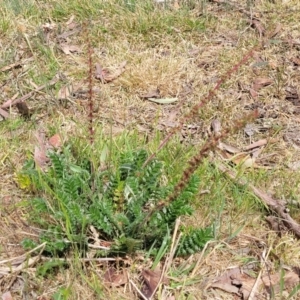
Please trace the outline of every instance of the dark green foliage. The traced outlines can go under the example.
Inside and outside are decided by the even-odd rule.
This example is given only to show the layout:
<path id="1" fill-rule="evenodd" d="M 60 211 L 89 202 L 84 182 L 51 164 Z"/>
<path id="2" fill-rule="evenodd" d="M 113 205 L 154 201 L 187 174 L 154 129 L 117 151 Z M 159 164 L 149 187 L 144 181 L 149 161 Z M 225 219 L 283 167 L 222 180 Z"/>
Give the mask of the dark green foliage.
<path id="1" fill-rule="evenodd" d="M 177 251 L 177 255 L 183 256 L 188 255 L 190 255 L 200 251 L 205 245 L 207 242 L 213 238 L 213 233 L 212 228 L 201 229 L 193 228 L 183 234 L 183 236 L 181 237 Z"/>
<path id="2" fill-rule="evenodd" d="M 47 230 L 40 235 L 39 239 L 41 243 L 42 243 L 46 242 L 45 251 L 44 249 L 45 254 L 53 255 L 57 255 L 59 256 L 63 255 L 65 251 L 69 249 L 71 244 L 70 243 L 65 237 L 65 235 L 61 227 L 57 226 L 48 226 Z M 75 241 L 75 235 L 72 240 Z"/>
<path id="3" fill-rule="evenodd" d="M 26 250 L 30 250 L 38 246 L 37 243 L 30 239 L 26 238 L 21 242 L 22 247 Z"/>
<path id="4" fill-rule="evenodd" d="M 36 274 L 39 276 L 46 277 L 50 275 L 51 274 L 55 274 L 60 268 L 64 268 L 67 267 L 67 263 L 64 261 L 55 259 L 51 259 L 53 260 L 50 260 L 37 267 Z"/>
<path id="5" fill-rule="evenodd" d="M 65 148 L 63 153 L 49 153 L 51 164 L 47 172 L 39 172 L 35 170 L 32 164 L 26 164 L 22 174 L 29 176 L 39 196 L 32 200 L 31 218 L 46 230 L 40 236 L 40 242 L 48 242 L 45 249 L 47 253 L 61 255 L 73 245 L 79 246 L 83 250 L 87 244 L 87 230 L 91 224 L 97 229 L 102 238 L 113 242 L 110 252 L 119 254 L 131 253 L 139 249 L 149 249 L 154 244 L 159 247 L 167 235 L 173 230 L 176 219 L 180 216 L 192 214 L 191 202 L 198 191 L 199 179 L 193 175 L 187 186 L 177 198 L 170 203 L 165 203 L 162 209 L 158 209 L 158 203 L 164 201 L 174 187 L 162 185 L 161 179 L 163 168 L 162 162 L 153 159 L 144 169 L 142 166 L 148 156 L 145 150 L 122 154 L 119 161 L 112 170 L 92 173 L 90 163 L 86 160 L 75 159 L 70 148 Z M 187 233 L 183 239 L 178 254 L 193 253 L 201 248 L 212 235 L 205 230 L 201 231 L 197 230 L 191 233 L 189 239 Z M 152 247 L 153 253 L 158 249 Z"/>

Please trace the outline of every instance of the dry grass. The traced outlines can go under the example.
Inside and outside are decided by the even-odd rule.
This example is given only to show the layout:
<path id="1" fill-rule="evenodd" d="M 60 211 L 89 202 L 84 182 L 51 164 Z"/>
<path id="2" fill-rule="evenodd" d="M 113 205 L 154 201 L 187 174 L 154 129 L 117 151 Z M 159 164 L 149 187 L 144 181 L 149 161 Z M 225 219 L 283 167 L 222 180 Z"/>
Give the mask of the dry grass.
<path id="1" fill-rule="evenodd" d="M 277 142 L 266 146 L 257 164 L 271 166 L 270 171 L 263 168 L 246 171 L 244 175 L 256 185 L 278 198 L 299 201 L 300 183 L 299 169 L 295 171 L 290 168 L 290 164 L 299 160 L 299 114 L 300 98 L 294 105 L 286 99 L 288 86 L 296 88 L 300 85 L 299 68 L 299 30 L 300 8 L 299 1 L 257 1 L 248 8 L 249 1 L 230 2 L 186 1 L 179 1 L 179 9 L 171 3 L 169 8 L 153 7 L 152 1 L 45 1 L 5 1 L 0 10 L 0 69 L 21 60 L 21 67 L 0 72 L 1 102 L 24 95 L 39 85 L 49 82 L 58 72 L 63 79 L 53 87 L 43 90 L 27 100 L 29 108 L 35 110 L 31 120 L 22 120 L 14 106 L 10 110 L 12 118 L 0 122 L 0 246 L 0 260 L 21 255 L 25 252 L 20 244 L 23 238 L 39 233 L 27 220 L 29 194 L 19 189 L 15 181 L 15 174 L 34 150 L 35 132 L 43 130 L 48 137 L 59 131 L 66 142 L 73 135 L 83 138 L 87 135 L 87 107 L 85 99 L 72 98 L 63 102 L 56 98 L 60 88 L 67 84 L 87 88 L 87 34 L 89 34 L 94 52 L 94 61 L 114 71 L 126 59 L 126 71 L 109 85 L 96 80 L 93 86 L 101 92 L 95 92 L 95 122 L 98 132 L 116 135 L 126 132 L 124 139 L 128 143 L 134 129 L 142 139 L 146 137 L 153 142 L 148 145 L 153 152 L 158 143 L 157 136 L 163 137 L 174 125 L 178 117 L 185 113 L 214 87 L 217 80 L 261 40 L 260 34 L 249 22 L 249 17 L 239 9 L 254 15 L 264 27 L 266 35 L 273 33 L 279 24 L 278 33 L 269 40 L 262 49 L 256 52 L 252 61 L 244 65 L 223 84 L 212 101 L 205 105 L 176 138 L 184 143 L 176 148 L 173 143 L 161 156 L 168 155 L 165 159 L 175 182 L 184 168 L 179 162 L 186 161 L 192 151 L 190 144 L 199 146 L 207 136 L 211 120 L 217 117 L 225 127 L 257 106 L 262 116 L 254 124 L 263 129 L 250 137 L 254 141 L 267 137 L 276 138 Z M 168 291 L 158 290 L 158 299 L 168 299 L 166 295 L 174 295 L 176 299 L 236 299 L 234 295 L 207 288 L 213 279 L 231 266 L 241 266 L 252 260 L 258 260 L 262 252 L 258 245 L 261 241 L 268 250 L 271 246 L 270 272 L 277 272 L 281 265 L 299 266 L 300 243 L 291 234 L 285 233 L 280 237 L 271 231 L 264 219 L 266 212 L 258 199 L 206 163 L 199 171 L 204 180 L 199 190 L 210 190 L 209 194 L 200 195 L 196 205 L 198 213 L 185 222 L 202 227 L 212 222 L 216 225 L 217 240 L 209 245 L 204 255 L 196 255 L 186 259 L 189 265 L 198 261 L 194 275 L 176 273 L 183 261 L 175 262 L 169 276 L 175 280 Z M 137 294 L 129 284 L 119 288 L 107 288 L 100 282 L 107 267 L 103 264 L 82 264 L 74 253 L 74 261 L 67 270 L 62 268 L 56 275 L 46 278 L 37 276 L 33 267 L 17 274 L 0 276 L 1 291 L 10 290 L 16 299 L 133 299 Z M 86 24 L 75 34 L 67 37 L 66 44 L 80 46 L 81 52 L 67 55 L 61 51 L 57 36 L 70 30 L 71 24 Z M 160 105 L 141 99 L 141 95 L 158 88 L 162 98 L 178 97 L 176 104 Z M 258 98 L 254 100 L 249 91 L 254 80 L 261 77 L 273 79 L 273 84 L 260 89 Z M 241 131 L 228 139 L 227 143 L 243 148 L 251 139 Z M 128 272 L 135 282 L 144 263 L 137 260 L 130 261 L 127 266 Z M 293 216 L 299 220 L 299 209 L 291 207 Z M 243 248 L 251 249 L 246 255 L 240 253 Z M 52 298 L 60 290 L 62 298 Z M 125 3 L 137 3 L 134 9 Z"/>

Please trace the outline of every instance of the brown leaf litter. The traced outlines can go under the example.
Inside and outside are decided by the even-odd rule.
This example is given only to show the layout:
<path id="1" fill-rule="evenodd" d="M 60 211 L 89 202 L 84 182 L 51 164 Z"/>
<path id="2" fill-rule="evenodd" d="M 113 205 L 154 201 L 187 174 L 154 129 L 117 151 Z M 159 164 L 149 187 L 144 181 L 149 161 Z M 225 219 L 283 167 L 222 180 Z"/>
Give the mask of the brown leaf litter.
<path id="1" fill-rule="evenodd" d="M 109 267 L 106 271 L 104 275 L 104 283 L 111 287 L 116 287 L 124 285 L 128 282 L 128 276 L 126 272 L 126 270 L 122 269 L 123 270 L 118 270 L 112 267 Z"/>
<path id="2" fill-rule="evenodd" d="M 108 83 L 113 81 L 119 77 L 124 71 L 125 73 L 125 66 L 127 65 L 127 61 L 123 61 L 120 65 L 114 68 L 102 68 L 102 66 L 98 63 L 96 63 L 95 68 L 96 66 L 95 77 L 95 78 L 99 80 L 103 83 Z"/>
<path id="3" fill-rule="evenodd" d="M 300 126 L 295 125 L 297 126 L 292 126 L 287 129 L 283 137 L 285 142 L 290 145 L 291 145 L 296 149 L 300 149 Z"/>
<path id="4" fill-rule="evenodd" d="M 69 99 L 72 94 L 73 94 L 74 90 L 73 85 L 71 84 L 66 84 L 62 86 L 58 92 L 57 97 L 58 100 L 65 100 Z"/>
<path id="5" fill-rule="evenodd" d="M 147 99 L 148 98 L 159 98 L 160 96 L 160 91 L 157 87 L 156 89 L 150 90 L 150 91 L 146 93 L 141 95 L 140 97 L 143 98 Z"/>
<path id="6" fill-rule="evenodd" d="M 61 147 L 62 145 L 62 140 L 60 135 L 56 133 L 57 134 L 55 134 L 51 137 L 49 138 L 48 142 L 51 147 L 56 148 L 56 149 Z"/>
<path id="7" fill-rule="evenodd" d="M 36 133 L 36 139 L 38 143 L 39 144 L 35 146 L 34 153 L 34 159 L 36 166 L 40 168 L 40 169 L 44 169 L 44 168 L 49 161 L 49 159 L 47 156 L 47 148 L 45 140 L 44 134 L 40 132 Z"/>
<path id="8" fill-rule="evenodd" d="M 10 114 L 5 110 L 1 108 L 0 109 L 0 114 L 4 119 L 8 119 L 10 116 Z"/>
<path id="9" fill-rule="evenodd" d="M 224 161 L 231 162 L 242 167 L 243 169 L 252 168 L 267 168 L 258 165 L 256 161 L 262 152 L 265 145 L 276 142 L 276 139 L 261 139 L 246 146 L 241 149 L 235 146 L 230 145 L 230 144 L 219 141 L 217 148 L 218 148 L 217 152 L 220 158 Z M 213 136 L 219 136 L 221 132 L 221 123 L 218 119 L 214 119 L 211 123 L 211 128 Z M 249 137 L 253 134 L 251 131 L 251 135 L 247 130 Z"/>
<path id="10" fill-rule="evenodd" d="M 17 274 L 23 270 L 36 264 L 36 262 L 40 260 L 41 256 L 40 255 L 43 251 L 45 247 L 46 243 L 47 242 L 44 242 L 26 253 L 19 256 L 7 259 L 1 260 L 0 263 L 0 277 L 1 279 L 4 275 L 11 274 Z M 39 251 L 39 255 L 34 255 L 36 256 L 31 257 L 31 254 L 37 252 L 35 251 Z"/>
<path id="11" fill-rule="evenodd" d="M 56 84 L 60 79 L 58 75 L 55 75 L 53 79 L 46 84 L 42 85 L 38 87 L 33 91 L 30 92 L 19 98 L 15 99 L 10 99 L 4 102 L 1 106 L 2 109 L 4 109 L 17 104 L 18 103 L 23 102 L 28 99 L 34 95 L 34 93 L 38 92 L 48 87 Z"/>
<path id="12" fill-rule="evenodd" d="M 216 69 L 221 67 L 222 59 L 217 61 L 216 57 L 219 57 L 221 51 L 226 50 L 226 35 L 224 35 L 223 43 L 215 54 L 211 56 L 211 61 L 208 62 L 205 58 L 202 63 L 204 67 L 200 69 L 198 68 L 196 73 L 194 68 L 194 64 L 197 65 L 201 59 L 202 52 L 209 52 L 209 48 L 210 44 L 214 42 L 214 36 L 208 39 L 203 40 L 204 43 L 202 48 L 201 43 L 194 43 L 199 47 L 195 50 L 190 51 L 189 56 L 189 61 L 188 66 L 191 66 L 186 73 L 182 72 L 180 76 L 180 80 L 175 76 L 171 75 L 174 77 L 174 81 L 171 85 L 168 77 L 166 81 L 161 83 L 172 87 L 169 89 L 162 87 L 162 94 L 165 95 L 173 93 L 179 97 L 180 101 L 182 100 L 180 94 L 184 90 L 179 88 L 176 91 L 176 83 L 179 87 L 181 81 L 186 79 L 187 83 L 191 78 L 196 78 L 194 86 L 195 91 L 192 96 L 190 91 L 187 87 L 186 94 L 190 96 L 185 98 L 186 102 L 184 104 L 188 106 L 200 95 L 203 93 L 199 86 L 206 82 L 211 83 L 205 74 L 203 81 L 201 77 L 198 78 L 199 73 L 206 71 L 205 68 L 209 67 L 208 73 L 212 69 Z M 250 133 L 251 138 L 253 139 L 253 143 L 247 144 L 244 146 L 235 147 L 235 142 L 220 141 L 219 146 L 220 150 L 226 152 L 226 159 L 231 159 L 233 163 L 242 163 L 231 158 L 236 154 L 242 156 L 244 152 L 246 156 L 260 156 L 260 152 L 265 149 L 265 146 L 269 147 L 269 145 L 266 138 L 259 137 L 259 140 L 254 140 L 254 138 L 257 133 L 258 132 L 250 130 L 252 128 L 248 128 L 247 132 Z M 62 24 L 59 24 L 63 29 L 57 37 L 57 43 L 63 45 L 71 46 L 82 45 L 77 42 L 70 42 L 70 37 L 81 31 L 80 26 L 75 22 L 75 18 L 73 14 L 68 21 Z M 266 16 L 267 14 L 258 14 L 255 6 L 253 12 L 254 19 L 250 22 L 251 26 L 257 31 L 260 36 L 268 37 L 272 37 L 278 34 L 278 32 L 283 29 L 276 27 L 272 34 L 268 34 L 268 31 L 265 25 L 268 24 L 267 19 L 262 19 L 262 16 Z M 146 101 L 141 101 L 138 103 L 131 104 L 129 108 L 125 107 L 130 111 L 136 109 L 136 107 L 142 105 L 139 103 L 143 102 L 142 106 L 143 105 L 149 105 L 146 107 L 156 107 L 150 112 L 147 120 L 145 110 L 137 110 L 138 121 L 133 120 L 133 118 L 129 117 L 127 122 L 136 126 L 136 122 L 140 124 L 150 124 L 150 121 L 157 112 L 157 105 L 150 103 L 146 104 Z M 201 131 L 201 135 L 205 131 L 204 124 L 207 120 L 202 120 L 202 119 L 192 124 L 184 123 L 184 127 L 182 130 L 185 140 L 189 136 L 192 144 L 195 137 L 196 132 Z M 255 73 L 258 78 L 264 78 L 269 79 L 270 74 L 265 72 L 270 70 L 266 69 L 261 72 L 261 68 L 266 68 L 270 65 L 268 61 L 269 49 L 265 48 L 260 54 L 265 59 L 257 60 L 257 64 L 256 68 Z M 168 130 L 167 126 L 171 128 L 179 126 L 178 121 L 179 117 L 175 112 L 172 116 L 170 112 L 170 115 L 166 114 L 164 116 L 161 123 L 164 126 L 164 130 Z M 136 90 L 132 89 L 129 89 L 132 97 L 132 93 L 137 99 L 139 94 L 140 96 L 140 91 L 147 91 L 147 87 L 154 86 L 160 86 L 160 80 L 155 81 L 155 76 L 153 76 L 152 79 L 147 82 L 143 87 L 142 83 Z M 96 76 L 102 83 L 106 83 L 105 76 L 108 75 L 108 80 L 114 80 L 117 76 L 113 77 L 109 77 L 109 75 L 114 75 L 114 68 L 109 68 L 110 73 L 105 74 L 105 69 L 103 70 L 99 63 L 100 67 L 98 71 L 96 69 Z M 266 99 L 261 97 L 261 107 L 264 111 L 262 114 L 262 118 L 269 116 L 274 110 L 271 105 L 266 101 L 272 101 L 275 99 Z M 213 7 L 209 3 L 209 13 L 212 14 L 214 13 L 214 7 L 217 7 L 218 9 L 217 14 L 220 19 L 222 18 L 222 14 L 232 13 L 233 12 L 223 11 L 220 3 L 228 4 L 228 1 L 213 1 L 219 4 L 214 3 L 215 6 Z M 293 47 L 299 45 L 298 37 L 292 32 L 290 34 L 282 37 L 282 39 L 287 41 L 286 47 Z M 122 271 L 116 271 L 112 271 L 109 278 L 110 278 L 111 283 L 107 283 L 112 285 L 114 284 L 119 285 L 123 278 Z M 254 81 L 250 93 L 252 93 L 253 98 L 257 99 L 259 93 L 266 85 L 262 84 L 262 82 L 256 82 Z M 299 99 L 297 91 L 293 90 L 291 94 L 287 94 L 286 100 L 288 101 L 297 108 L 299 105 L 298 101 Z M 111 88 L 111 90 L 107 90 L 110 94 L 113 102 L 116 99 L 117 106 L 119 104 L 120 95 L 124 96 L 118 92 L 119 85 L 115 90 L 111 85 L 108 87 L 102 87 L 105 88 Z M 52 35 L 57 27 L 51 20 L 51 23 L 47 23 L 42 26 L 43 31 L 48 35 L 47 41 L 50 37 L 50 32 Z M 62 90 L 58 93 L 58 98 L 70 98 L 76 89 L 72 91 L 68 89 Z M 295 140 L 297 143 L 298 139 L 296 132 L 298 129 L 293 129 L 288 131 L 295 133 L 293 134 L 288 133 L 285 137 L 286 140 Z M 153 283 L 149 284 L 150 290 L 154 290 L 153 288 L 158 281 L 154 279 L 158 276 L 152 275 L 146 275 L 148 281 Z M 3 67 L 5 72 L 11 70 L 16 71 L 16 68 L 23 67 L 17 61 L 15 65 L 11 64 L 5 67 Z M 49 143 L 55 147 L 59 147 L 60 142 L 57 135 L 56 135 L 49 139 Z M 220 108 L 213 107 L 214 111 L 212 115 L 201 113 L 200 118 L 204 115 L 205 117 L 208 116 L 208 119 L 215 118 L 215 116 L 219 114 L 218 109 Z M 114 57 L 110 58 L 105 57 L 106 61 L 102 63 L 111 67 L 118 58 Z M 296 70 L 299 64 L 299 59 L 296 55 L 295 58 L 291 60 L 294 70 Z M 243 8 L 243 4 L 238 3 L 233 10 L 235 14 Z M 252 100 L 248 94 L 249 90 L 242 96 L 245 96 L 246 102 L 248 101 L 247 105 L 251 105 L 250 101 Z M 76 97 L 80 97 L 87 94 L 89 90 L 83 90 L 82 94 L 80 91 L 76 92 Z M 238 80 L 244 81 L 248 80 L 250 88 L 252 79 L 244 79 L 242 75 Z M 29 97 L 25 99 L 22 97 L 19 103 L 21 103 L 35 94 L 35 90 L 33 93 L 28 94 Z M 182 35 L 185 44 L 186 43 L 184 32 L 179 29 L 175 29 Z M 297 86 L 297 78 L 292 74 L 291 74 L 294 81 L 292 86 Z M 9 112 L 2 108 L 1 108 L 5 115 L 9 118 Z M 154 93 L 153 97 L 144 97 L 147 98 L 161 98 L 161 95 L 155 95 Z M 279 232 L 285 233 L 287 229 L 285 228 L 279 228 Z M 63 57 L 64 61 L 66 57 L 63 53 L 59 51 L 58 55 Z M 242 37 L 238 39 L 234 42 L 239 42 L 243 43 L 243 36 Z M 220 32 L 222 29 L 222 22 L 220 22 L 218 29 Z M 251 31 L 253 35 L 254 30 L 248 30 L 245 34 L 251 33 Z M 123 118 L 118 115 L 116 119 L 119 121 Z M 238 280 L 234 282 L 235 286 L 239 286 Z M 72 54 L 72 50 L 67 50 L 68 55 Z M 249 135 L 245 132 L 246 134 L 244 138 L 248 140 Z M 47 139 L 43 140 L 44 145 L 47 145 Z M 252 13 L 248 12 L 247 16 L 250 18 Z M 218 75 L 216 70 L 214 70 L 216 74 L 214 75 L 216 79 Z M 141 76 L 139 69 L 136 73 L 139 74 L 136 76 Z M 169 48 L 173 51 L 173 45 L 171 44 Z M 197 13 L 197 8 L 196 6 L 193 13 Z M 228 107 L 234 104 L 227 102 Z M 168 73 L 171 71 L 168 69 L 163 72 Z M 13 103 L 13 101 L 5 108 L 8 108 Z M 167 36 L 166 37 L 164 42 L 168 43 Z M 121 49 L 124 45 L 117 45 Z M 185 54 L 178 54 L 177 60 L 180 56 Z M 225 113 L 224 118 L 226 118 L 229 116 Z M 247 280 L 242 283 L 246 286 Z M 154 70 L 154 74 L 156 75 L 157 70 Z M 268 14 L 272 14 L 271 9 Z M 119 57 L 124 57 L 124 52 L 123 54 Z M 290 104 L 287 101 L 285 104 L 286 105 Z M 247 76 L 246 71 L 243 75 Z M 184 44 L 184 49 L 186 49 L 186 45 Z M 277 113 L 276 117 L 281 115 Z M 45 298 L 49 296 L 40 296 Z M 247 9 L 243 9 L 244 13 Z M 284 19 L 284 23 L 288 22 Z M 164 50 L 167 54 L 168 50 Z M 82 55 L 82 52 L 77 54 Z M 103 21 L 101 15 L 101 22 Z M 66 66 L 62 64 L 63 68 Z M 106 117 L 102 115 L 103 119 Z M 146 67 L 142 66 L 141 69 Z M 131 85 L 134 86 L 135 82 Z M 106 24 L 102 25 L 106 27 Z M 284 31 L 283 34 L 287 34 Z M 276 46 L 274 43 L 274 49 Z M 110 61 L 107 59 L 113 59 Z M 271 72 L 272 72 L 272 68 L 270 68 Z M 290 120 L 293 122 L 296 120 Z M 53 137 L 53 143 L 51 140 Z M 60 282 L 63 284 L 66 282 Z M 252 38 L 250 36 L 249 40 Z M 71 74 L 73 71 L 71 69 Z M 124 116 L 124 121 L 126 118 Z M 120 276 L 118 279 L 118 274 Z M 131 58 L 134 60 L 134 57 Z M 141 77 L 144 79 L 144 76 Z M 43 156 L 43 153 L 40 154 Z M 264 279 L 264 276 L 261 277 Z M 132 50 L 130 47 L 130 51 Z M 171 112 L 170 108 L 168 108 Z M 255 162 L 257 163 L 257 159 Z M 9 67 L 6 69 L 4 68 Z M 0 112 L 1 115 L 1 109 Z"/>
<path id="13" fill-rule="evenodd" d="M 25 59 L 20 59 L 20 60 L 16 62 L 3 67 L 0 70 L 0 72 L 4 72 L 12 70 L 17 68 L 21 68 L 34 60 L 34 57 L 30 57 Z"/>
<path id="14" fill-rule="evenodd" d="M 142 288 L 142 292 L 147 299 L 151 299 L 149 298 L 152 297 L 154 292 L 155 292 L 160 281 L 164 284 L 169 284 L 169 281 L 164 275 L 161 281 L 161 279 L 162 273 L 159 271 L 154 271 L 145 269 L 145 270 L 142 271 L 141 275 L 143 279 L 144 283 L 143 287 Z"/>
<path id="15" fill-rule="evenodd" d="M 52 136 L 47 140 L 43 131 L 37 131 L 35 135 L 37 143 L 37 145 L 35 145 L 34 154 L 34 159 L 36 166 L 42 170 L 44 170 L 47 165 L 49 161 L 49 159 L 47 155 L 47 151 L 50 149 L 57 149 L 61 147 L 62 146 L 62 142 L 61 135 L 57 133 Z"/>
<path id="16" fill-rule="evenodd" d="M 217 288 L 236 295 L 243 299 L 250 299 L 249 297 L 251 293 L 254 288 L 256 289 L 252 294 L 252 300 L 261 299 L 262 295 L 266 295 L 267 294 L 272 295 L 272 293 L 278 293 L 282 284 L 286 290 L 291 290 L 295 285 L 299 284 L 299 277 L 297 273 L 292 270 L 284 272 L 284 277 L 280 273 L 270 274 L 266 274 L 258 278 L 253 277 L 247 274 L 248 272 L 239 267 L 235 267 L 226 271 L 224 274 L 216 278 L 212 284 L 210 284 L 210 288 Z"/>
<path id="17" fill-rule="evenodd" d="M 76 53 L 81 53 L 82 51 L 81 47 L 77 45 L 71 45 L 64 43 L 65 44 L 60 44 L 59 47 L 66 55 L 68 55 Z"/>
<path id="18" fill-rule="evenodd" d="M 256 78 L 253 83 L 253 84 L 252 88 L 256 91 L 258 92 L 261 88 L 265 87 L 272 84 L 273 82 L 273 80 L 269 78 Z"/>
<path id="19" fill-rule="evenodd" d="M 75 21 L 75 17 L 73 14 L 68 21 L 66 23 L 66 30 L 62 33 L 57 36 L 57 41 L 58 39 L 59 43 L 67 42 L 68 37 L 69 37 L 80 32 L 81 30 L 81 26 Z"/>
<path id="20" fill-rule="evenodd" d="M 288 229 L 284 224 L 278 217 L 274 216 L 269 216 L 265 217 L 265 219 L 268 223 L 273 231 L 275 232 L 281 237 L 283 234 L 284 233 L 288 231 Z"/>
<path id="21" fill-rule="evenodd" d="M 266 192 L 258 188 L 251 183 L 246 181 L 244 178 L 239 178 L 236 172 L 228 167 L 224 164 L 220 162 L 215 161 L 214 163 L 218 169 L 225 173 L 228 176 L 233 179 L 239 184 L 243 185 L 247 184 L 248 188 L 259 198 L 260 198 L 267 207 L 272 211 L 280 217 L 284 225 L 288 230 L 293 232 L 297 238 L 300 238 L 300 226 L 290 215 L 285 203 L 283 201 L 276 199 L 271 196 Z"/>
<path id="22" fill-rule="evenodd" d="M 260 20 L 258 19 L 254 18 L 250 20 L 249 21 L 250 25 L 257 30 L 260 36 L 260 37 L 264 36 L 266 30 L 264 26 Z"/>
<path id="23" fill-rule="evenodd" d="M 19 112 L 24 118 L 29 119 L 32 114 L 31 110 L 30 110 L 25 102 L 18 102 L 20 103 L 16 103 L 16 106 Z"/>
<path id="24" fill-rule="evenodd" d="M 286 93 L 285 100 L 291 103 L 294 107 L 293 113 L 296 114 L 300 114 L 300 99 L 299 92 L 297 88 L 293 86 L 287 86 L 285 89 Z"/>

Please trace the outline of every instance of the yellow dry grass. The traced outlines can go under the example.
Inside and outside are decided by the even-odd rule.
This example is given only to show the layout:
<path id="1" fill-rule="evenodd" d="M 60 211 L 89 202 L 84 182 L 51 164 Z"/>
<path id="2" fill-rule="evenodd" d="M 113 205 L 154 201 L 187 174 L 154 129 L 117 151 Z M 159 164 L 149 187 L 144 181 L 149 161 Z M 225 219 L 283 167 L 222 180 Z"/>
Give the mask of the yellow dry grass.
<path id="1" fill-rule="evenodd" d="M 222 86 L 211 101 L 201 108 L 198 115 L 188 122 L 199 127 L 195 135 L 188 130 L 198 148 L 206 137 L 212 119 L 218 118 L 224 126 L 229 125 L 256 106 L 262 114 L 256 125 L 264 128 L 252 136 L 252 140 L 270 137 L 278 139 L 276 143 L 268 145 L 261 156 L 262 162 L 271 166 L 272 170 L 254 169 L 246 172 L 246 176 L 256 185 L 278 198 L 299 200 L 299 171 L 289 168 L 290 164 L 299 160 L 298 142 L 300 97 L 296 106 L 286 100 L 286 87 L 299 87 L 299 31 L 300 6 L 299 1 L 248 1 L 233 2 L 205 1 L 176 1 L 179 6 L 170 1 L 169 7 L 152 7 L 154 0 L 146 5 L 138 1 L 49 1 L 45 3 L 38 1 L 5 1 L 0 11 L 0 69 L 21 60 L 21 68 L 14 68 L 0 73 L 1 104 L 15 95 L 19 98 L 39 85 L 49 82 L 57 72 L 63 79 L 55 87 L 42 90 L 26 101 L 28 106 L 35 111 L 32 121 L 23 121 L 14 106 L 10 110 L 12 119 L 0 122 L 0 260 L 19 256 L 25 253 L 20 243 L 24 237 L 35 236 L 40 232 L 30 224 L 27 218 L 29 194 L 19 189 L 14 178 L 26 159 L 32 156 L 35 143 L 35 132 L 45 130 L 47 137 L 59 131 L 66 142 L 72 134 L 82 138 L 87 134 L 87 101 L 81 98 L 61 102 L 57 97 L 60 88 L 66 84 L 87 88 L 88 61 L 87 52 L 87 33 L 94 49 L 93 60 L 114 72 L 123 61 L 127 61 L 125 73 L 111 83 L 103 85 L 100 81 L 94 81 L 95 95 L 95 123 L 101 125 L 107 134 L 135 130 L 153 140 L 158 127 L 163 137 L 170 128 L 161 124 L 186 112 L 203 98 L 222 76 L 262 39 L 260 32 L 249 23 L 249 17 L 241 9 L 257 19 L 265 29 L 265 35 L 278 31 L 254 56 L 252 61 L 243 65 Z M 186 275 L 173 279 L 179 287 L 157 292 L 160 300 L 172 295 L 177 299 L 236 299 L 234 295 L 208 288 L 209 284 L 229 267 L 244 265 L 249 258 L 258 260 L 262 253 L 259 243 L 264 243 L 264 249 L 271 249 L 269 273 L 276 273 L 281 265 L 299 266 L 300 243 L 292 234 L 284 233 L 281 237 L 271 231 L 264 219 L 266 212 L 258 199 L 246 192 L 239 193 L 234 185 L 224 181 L 215 191 L 199 196 L 196 214 L 185 222 L 201 227 L 216 221 L 219 239 L 209 245 L 206 252 L 189 258 L 189 263 L 198 262 L 194 276 Z M 18 273 L 0 276 L 0 291 L 10 290 L 15 299 L 51 299 L 59 291 L 66 291 L 65 299 L 137 299 L 136 292 L 129 284 L 120 288 L 108 289 L 101 283 L 106 264 L 81 265 L 77 257 L 67 270 L 62 269 L 57 275 L 49 278 L 37 277 L 33 267 Z M 86 22 L 83 29 L 65 39 L 67 44 L 79 46 L 81 51 L 67 55 L 60 48 L 56 36 L 70 30 L 69 25 Z M 143 99 L 139 96 L 159 88 L 161 98 L 179 98 L 175 104 L 159 105 Z M 254 100 L 249 91 L 255 78 L 270 78 L 274 83 L 259 90 L 259 96 Z M 241 131 L 227 139 L 228 143 L 242 148 L 250 143 L 250 138 Z M 129 263 L 128 272 L 135 281 L 143 263 L 134 260 Z M 289 129 L 296 134 L 295 139 L 283 139 Z M 299 220 L 299 208 L 292 208 L 292 215 Z M 245 247 L 249 250 L 247 256 L 240 253 Z M 137 3 L 134 9 L 125 3 Z M 218 180 L 218 176 L 209 174 L 212 180 Z M 174 270 L 183 262 L 174 262 Z M 203 191 L 211 188 L 201 185 Z M 195 279 L 197 283 L 189 284 Z"/>

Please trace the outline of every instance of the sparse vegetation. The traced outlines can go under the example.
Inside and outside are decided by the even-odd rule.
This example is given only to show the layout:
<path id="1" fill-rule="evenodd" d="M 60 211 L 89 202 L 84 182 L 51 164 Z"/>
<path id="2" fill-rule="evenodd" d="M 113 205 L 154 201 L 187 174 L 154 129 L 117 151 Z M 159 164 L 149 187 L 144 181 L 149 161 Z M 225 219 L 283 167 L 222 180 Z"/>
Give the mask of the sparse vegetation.
<path id="1" fill-rule="evenodd" d="M 300 252 L 296 221 L 291 227 L 283 215 L 289 214 L 299 222 L 298 196 L 300 180 L 298 158 L 299 71 L 298 36 L 299 3 L 295 0 L 288 3 L 261 1 L 204 1 L 108 0 L 70 1 L 4 0 L 0 9 L 0 114 L 3 118 L 0 123 L 0 242 L 0 290 L 11 294 L 14 299 L 137 299 L 141 297 L 163 299 L 233 299 L 238 295 L 246 299 L 251 293 L 262 299 L 298 299 L 297 271 Z M 220 275 L 238 271 L 232 265 L 243 269 L 242 287 L 237 289 L 235 294 L 226 292 L 226 282 Z M 256 110 L 258 119 L 250 118 Z M 289 211 L 285 210 L 283 201 L 287 202 Z M 279 204 L 277 211 L 271 203 Z"/>

